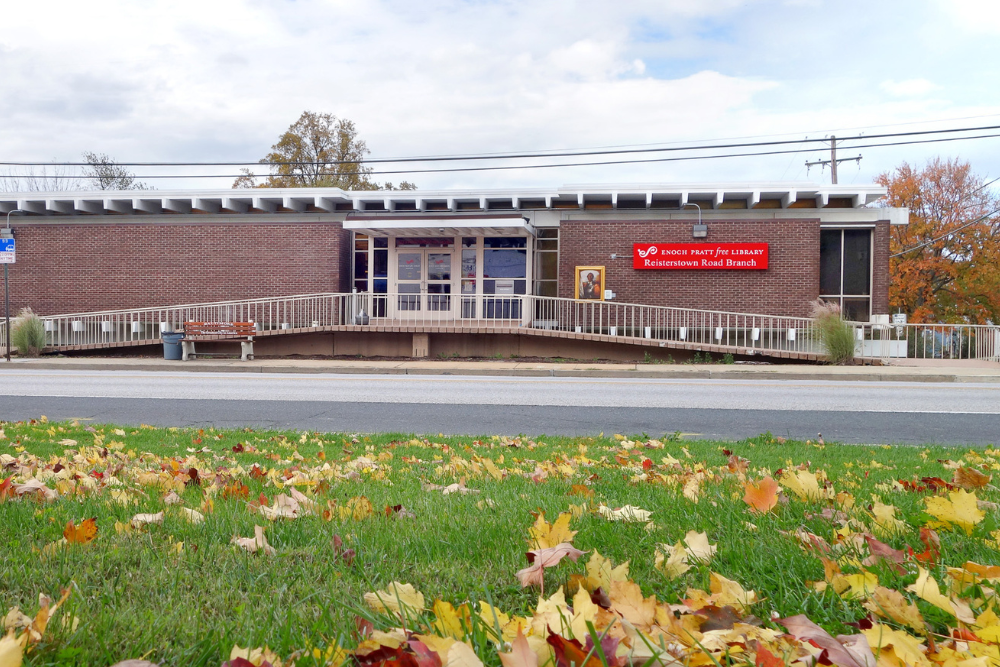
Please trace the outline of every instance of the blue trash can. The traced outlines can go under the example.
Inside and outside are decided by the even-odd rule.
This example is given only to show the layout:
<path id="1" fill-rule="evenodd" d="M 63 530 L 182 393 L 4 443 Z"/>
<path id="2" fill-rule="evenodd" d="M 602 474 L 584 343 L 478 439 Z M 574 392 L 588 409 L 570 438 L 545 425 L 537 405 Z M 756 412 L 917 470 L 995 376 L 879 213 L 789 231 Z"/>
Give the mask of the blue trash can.
<path id="1" fill-rule="evenodd" d="M 161 334 L 163 342 L 164 354 L 164 360 L 183 360 L 181 340 L 185 337 L 183 332 L 165 332 Z"/>

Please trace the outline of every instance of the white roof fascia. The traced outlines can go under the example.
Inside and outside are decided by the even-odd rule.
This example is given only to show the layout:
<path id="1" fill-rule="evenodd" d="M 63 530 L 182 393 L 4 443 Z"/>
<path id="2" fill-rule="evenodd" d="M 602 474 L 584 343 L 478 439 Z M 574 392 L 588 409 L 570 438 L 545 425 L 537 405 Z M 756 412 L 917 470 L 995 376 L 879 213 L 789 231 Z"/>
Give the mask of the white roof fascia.
<path id="1" fill-rule="evenodd" d="M 799 200 L 815 199 L 819 207 L 827 206 L 832 198 L 847 198 L 855 209 L 874 203 L 886 195 L 885 187 L 875 185 L 823 185 L 805 182 L 751 182 L 727 184 L 663 184 L 583 185 L 558 188 L 537 188 L 461 190 L 376 191 L 346 191 L 336 188 L 295 188 L 236 190 L 97 191 L 0 194 L 0 215 L 19 207 L 32 215 L 59 216 L 81 213 L 92 215 L 141 213 L 159 214 L 165 211 L 177 214 L 211 211 L 215 213 L 243 212 L 250 208 L 267 213 L 282 211 L 306 212 L 314 208 L 331 213 L 336 212 L 338 203 L 351 203 L 353 210 L 363 212 L 365 203 L 382 203 L 387 211 L 394 211 L 400 202 L 417 202 L 417 210 L 425 210 L 429 201 L 447 201 L 448 210 L 457 211 L 456 202 L 476 201 L 486 210 L 490 201 L 508 200 L 519 210 L 527 199 L 543 200 L 546 208 L 551 208 L 554 200 L 575 200 L 578 207 L 584 208 L 587 201 L 611 201 L 614 208 L 623 200 L 633 201 L 645 199 L 647 208 L 656 200 L 677 200 L 682 207 L 692 200 L 711 200 L 713 210 L 727 200 L 745 199 L 749 209 L 764 199 L 780 198 L 783 209 Z M 199 203 L 212 202 L 207 208 Z"/>

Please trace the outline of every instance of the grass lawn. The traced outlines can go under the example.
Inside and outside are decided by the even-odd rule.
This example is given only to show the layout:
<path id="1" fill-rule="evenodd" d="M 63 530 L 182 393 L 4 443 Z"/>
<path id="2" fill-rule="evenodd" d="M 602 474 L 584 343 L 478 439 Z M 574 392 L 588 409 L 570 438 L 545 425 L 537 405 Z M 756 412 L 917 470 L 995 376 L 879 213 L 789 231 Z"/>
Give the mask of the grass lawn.
<path id="1" fill-rule="evenodd" d="M 25 647 L 24 665 L 104 665 L 140 656 L 162 665 L 218 667 L 239 647 L 269 647 L 271 664 L 338 665 L 362 642 L 354 663 L 405 667 L 476 666 L 535 667 L 553 656 L 560 666 L 639 663 L 788 665 L 824 650 L 826 638 L 809 643 L 802 624 L 780 625 L 775 620 L 803 614 L 831 634 L 862 636 L 884 664 L 999 665 L 1000 618 L 991 614 L 1000 568 L 965 566 L 998 564 L 998 491 L 986 478 L 1000 467 L 1000 451 L 926 447 L 857 446 L 786 441 L 767 434 L 737 443 L 652 441 L 645 437 L 540 438 L 372 436 L 240 430 L 128 428 L 40 422 L 0 424 L 0 616 L 15 606 L 31 620 L 39 611 L 39 594 L 70 593 L 43 632 L 31 633 L 23 616 L 10 613 L 4 621 Z M 530 566 L 525 552 L 568 543 L 586 553 L 541 569 L 543 588 L 521 585 L 516 573 Z M 254 536 L 259 525 L 273 553 L 232 542 Z M 380 589 L 392 596 L 382 613 L 364 595 Z M 777 479 L 777 494 L 762 490 L 747 502 L 747 487 Z M 17 651 L 9 638 L 0 647 L 0 667 Z M 835 646 L 825 648 L 827 661 L 848 664 Z M 836 644 L 854 656 L 864 653 L 853 639 Z M 604 638 L 588 649 L 590 630 Z M 423 594 L 422 604 L 401 583 Z"/>

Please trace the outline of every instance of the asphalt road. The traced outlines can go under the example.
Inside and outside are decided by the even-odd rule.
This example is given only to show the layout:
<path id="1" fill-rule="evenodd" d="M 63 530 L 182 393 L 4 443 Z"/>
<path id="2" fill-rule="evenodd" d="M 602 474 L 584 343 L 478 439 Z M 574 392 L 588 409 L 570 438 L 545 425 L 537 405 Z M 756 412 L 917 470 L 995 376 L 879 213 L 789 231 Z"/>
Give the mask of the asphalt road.
<path id="1" fill-rule="evenodd" d="M 648 379 L 291 374 L 173 373 L 19 370 L 0 370 L 0 420 L 19 420 L 44 414 L 53 420 L 76 419 L 118 423 L 181 426 L 250 426 L 328 431 L 472 434 L 547 434 L 646 433 L 653 436 L 680 431 L 692 437 L 738 439 L 766 432 L 797 438 L 815 438 L 820 431 L 826 440 L 859 443 L 914 443 L 983 444 L 1000 442 L 1000 384 Z"/>

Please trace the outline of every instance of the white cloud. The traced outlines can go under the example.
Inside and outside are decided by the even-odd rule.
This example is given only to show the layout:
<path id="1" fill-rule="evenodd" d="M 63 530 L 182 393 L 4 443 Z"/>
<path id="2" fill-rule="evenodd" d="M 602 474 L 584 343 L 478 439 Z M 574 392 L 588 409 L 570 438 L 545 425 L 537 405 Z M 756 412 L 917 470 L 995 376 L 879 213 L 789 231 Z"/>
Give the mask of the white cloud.
<path id="1" fill-rule="evenodd" d="M 832 131 L 975 115 L 1000 114 L 1000 95 L 990 83 L 989 39 L 966 36 L 961 42 L 936 28 L 930 12 L 909 12 L 899 34 L 886 33 L 884 14 L 859 24 L 836 3 L 787 5 L 783 0 L 637 0 L 618 4 L 599 0 L 427 0 L 418 4 L 405 0 L 301 0 L 291 3 L 262 0 L 104 0 L 100 3 L 15 3 L 7 9 L 0 44 L 0 158 L 75 159 L 84 150 L 104 151 L 121 160 L 226 160 L 259 158 L 302 110 L 328 111 L 353 120 L 375 156 L 419 155 L 662 143 L 717 138 Z M 429 187 L 612 181 L 767 179 L 802 176 L 803 155 L 553 170 L 385 176 L 383 180 L 409 179 Z M 866 151 L 864 179 L 898 161 L 949 150 L 948 145 L 921 149 L 924 153 Z M 843 33 L 842 20 L 865 50 L 818 48 Z M 996 155 L 981 143 L 960 146 L 986 156 Z M 937 42 L 908 37 L 923 30 L 936 35 Z M 978 72 L 965 74 L 974 59 Z"/>
<path id="2" fill-rule="evenodd" d="M 923 96 L 939 88 L 935 84 L 925 79 L 918 78 L 900 81 L 888 80 L 884 81 L 880 84 L 880 88 L 891 95 L 897 97 L 908 97 Z"/>
<path id="3" fill-rule="evenodd" d="M 1000 4 L 993 0 L 937 0 L 942 12 L 951 16 L 959 26 L 968 31 L 976 33 L 995 34 L 1000 33 Z"/>

